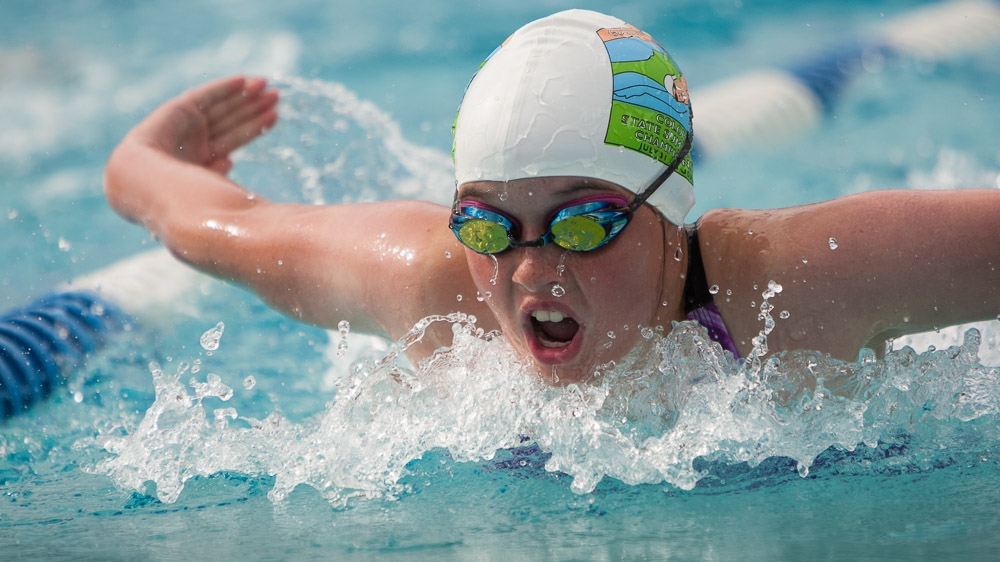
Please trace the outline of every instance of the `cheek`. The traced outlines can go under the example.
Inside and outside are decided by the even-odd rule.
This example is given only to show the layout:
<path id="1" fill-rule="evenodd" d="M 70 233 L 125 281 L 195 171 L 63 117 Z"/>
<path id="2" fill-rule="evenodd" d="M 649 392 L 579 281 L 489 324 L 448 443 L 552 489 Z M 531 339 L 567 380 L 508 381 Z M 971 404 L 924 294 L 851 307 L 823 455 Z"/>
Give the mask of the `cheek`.
<path id="1" fill-rule="evenodd" d="M 634 264 L 610 264 L 606 267 L 594 272 L 590 277 L 580 282 L 590 286 L 591 300 L 594 306 L 602 312 L 602 316 L 617 318 L 625 314 L 631 316 L 637 312 L 649 308 L 648 304 L 655 298 L 652 294 L 656 288 L 650 288 L 644 277 L 644 272 L 641 266 Z"/>
<path id="2" fill-rule="evenodd" d="M 500 262 L 494 257 L 478 254 L 466 249 L 466 258 L 471 276 L 478 292 L 477 299 L 482 299 L 492 312 L 495 318 L 502 324 L 510 324 L 506 321 L 506 316 L 510 315 L 510 304 L 507 296 L 509 292 L 509 275 L 505 275 L 501 270 Z"/>
<path id="3" fill-rule="evenodd" d="M 593 306 L 599 307 L 602 318 L 607 318 L 607 326 L 635 325 L 640 324 L 647 325 L 655 314 L 659 298 L 661 268 L 662 262 L 659 240 L 640 239 L 636 237 L 620 240 L 625 243 L 616 248 L 608 248 L 615 250 L 599 262 L 592 263 L 578 281 L 589 289 Z"/>

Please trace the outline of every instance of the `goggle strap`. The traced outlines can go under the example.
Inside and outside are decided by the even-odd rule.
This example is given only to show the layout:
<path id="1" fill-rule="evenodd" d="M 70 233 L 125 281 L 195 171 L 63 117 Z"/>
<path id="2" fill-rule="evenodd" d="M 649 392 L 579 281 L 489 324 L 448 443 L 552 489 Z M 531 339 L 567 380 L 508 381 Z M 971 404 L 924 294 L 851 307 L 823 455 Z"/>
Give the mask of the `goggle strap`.
<path id="1" fill-rule="evenodd" d="M 647 200 L 677 169 L 691 150 L 692 144 L 693 131 L 686 136 L 685 142 L 677 156 L 665 170 L 651 182 L 649 186 L 633 200 L 628 209 L 633 212 Z"/>

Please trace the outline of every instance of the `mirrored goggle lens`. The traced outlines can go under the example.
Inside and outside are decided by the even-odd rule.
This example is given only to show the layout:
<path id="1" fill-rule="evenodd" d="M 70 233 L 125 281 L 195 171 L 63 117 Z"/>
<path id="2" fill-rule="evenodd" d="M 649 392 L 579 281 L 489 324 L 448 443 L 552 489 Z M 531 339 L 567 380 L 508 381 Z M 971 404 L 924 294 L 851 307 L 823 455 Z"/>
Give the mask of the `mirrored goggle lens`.
<path id="1" fill-rule="evenodd" d="M 456 232 L 460 241 L 475 252 L 482 253 L 498 253 L 508 248 L 509 244 L 507 228 L 498 223 L 481 219 L 469 219 L 460 225 Z"/>
<path id="2" fill-rule="evenodd" d="M 550 227 L 553 242 L 563 248 L 574 251 L 589 251 L 597 248 L 606 243 L 608 234 L 603 225 L 594 218 L 586 215 L 569 216 L 555 222 Z"/>

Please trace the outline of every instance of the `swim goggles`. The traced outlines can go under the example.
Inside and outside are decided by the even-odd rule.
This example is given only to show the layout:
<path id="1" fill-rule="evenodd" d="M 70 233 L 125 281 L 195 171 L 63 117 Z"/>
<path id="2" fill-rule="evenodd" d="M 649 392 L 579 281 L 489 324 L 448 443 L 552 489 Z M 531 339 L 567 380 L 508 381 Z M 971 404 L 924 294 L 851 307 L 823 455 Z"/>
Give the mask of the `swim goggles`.
<path id="1" fill-rule="evenodd" d="M 608 243 L 621 232 L 628 222 L 631 212 L 617 201 L 618 197 L 613 200 L 593 200 L 571 205 L 559 210 L 550 218 L 548 230 L 539 238 L 527 241 L 518 241 L 515 236 L 520 229 L 516 221 L 493 209 L 473 201 L 457 203 L 450 221 L 451 229 L 461 243 L 479 254 L 497 254 L 510 248 L 537 247 L 552 243 L 568 250 L 584 252 L 594 250 Z"/>
<path id="2" fill-rule="evenodd" d="M 449 223 L 452 231 L 462 244 L 479 254 L 497 254 L 510 248 L 537 247 L 552 243 L 570 251 L 585 252 L 595 250 L 605 245 L 615 238 L 627 225 L 631 216 L 678 167 L 691 149 L 692 134 L 687 134 L 684 144 L 671 164 L 626 206 L 608 199 L 620 200 L 615 197 L 586 201 L 559 209 L 550 220 L 547 232 L 537 239 L 522 242 L 515 239 L 519 229 L 516 221 L 485 205 L 472 201 L 460 202 L 457 190 Z"/>

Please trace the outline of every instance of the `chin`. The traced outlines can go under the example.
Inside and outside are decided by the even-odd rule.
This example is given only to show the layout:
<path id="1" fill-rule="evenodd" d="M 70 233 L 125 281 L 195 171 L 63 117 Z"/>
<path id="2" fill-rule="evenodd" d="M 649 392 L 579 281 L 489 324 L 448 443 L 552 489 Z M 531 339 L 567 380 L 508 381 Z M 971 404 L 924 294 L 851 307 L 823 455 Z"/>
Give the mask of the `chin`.
<path id="1" fill-rule="evenodd" d="M 587 382 L 593 379 L 593 375 L 594 369 L 571 364 L 554 364 L 541 362 L 530 357 L 526 357 L 526 359 L 532 363 L 540 379 L 549 384 L 556 386 L 563 386 L 569 384 Z"/>

